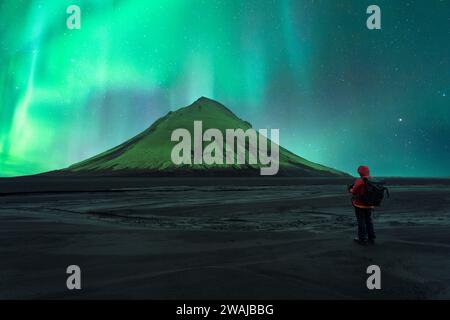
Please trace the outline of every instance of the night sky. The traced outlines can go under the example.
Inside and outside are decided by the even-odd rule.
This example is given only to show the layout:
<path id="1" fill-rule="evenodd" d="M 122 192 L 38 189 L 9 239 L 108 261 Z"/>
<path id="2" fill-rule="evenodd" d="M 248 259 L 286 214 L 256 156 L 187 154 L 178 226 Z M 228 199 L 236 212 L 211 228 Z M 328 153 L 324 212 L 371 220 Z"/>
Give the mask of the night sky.
<path id="1" fill-rule="evenodd" d="M 0 176 L 22 175 L 62 168 L 110 148 L 137 134 L 167 112 L 189 104 L 202 95 L 222 102 L 240 117 L 252 123 L 255 128 L 279 128 L 281 145 L 310 160 L 352 173 L 359 164 L 367 164 L 377 176 L 450 176 L 450 0 L 405 1 L 265 0 L 203 0 L 43 1 L 4 0 L 0 2 Z M 81 7 L 81 30 L 69 30 L 66 26 L 66 7 L 75 3 Z M 380 5 L 382 12 L 382 30 L 368 30 L 366 8 L 372 4 Z"/>

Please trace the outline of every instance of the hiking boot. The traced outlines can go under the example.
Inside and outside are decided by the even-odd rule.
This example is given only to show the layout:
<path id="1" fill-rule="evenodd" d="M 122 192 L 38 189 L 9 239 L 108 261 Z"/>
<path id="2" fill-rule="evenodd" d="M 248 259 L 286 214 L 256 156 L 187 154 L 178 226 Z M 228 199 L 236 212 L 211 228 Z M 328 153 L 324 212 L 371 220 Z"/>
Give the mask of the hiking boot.
<path id="1" fill-rule="evenodd" d="M 354 238 L 354 242 L 355 242 L 360 245 L 365 246 L 367 245 L 367 241 L 366 240 L 362 240 L 358 238 Z"/>

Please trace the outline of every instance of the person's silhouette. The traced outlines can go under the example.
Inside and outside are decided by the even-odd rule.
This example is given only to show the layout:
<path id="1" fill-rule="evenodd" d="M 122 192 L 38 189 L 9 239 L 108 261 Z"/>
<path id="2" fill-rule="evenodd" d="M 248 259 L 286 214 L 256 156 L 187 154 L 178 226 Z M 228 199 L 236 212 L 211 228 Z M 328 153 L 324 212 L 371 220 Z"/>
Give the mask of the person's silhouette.
<path id="1" fill-rule="evenodd" d="M 355 213 L 358 225 L 358 237 L 354 239 L 358 244 L 366 245 L 367 243 L 374 244 L 376 239 L 372 218 L 372 212 L 373 206 L 368 205 L 361 199 L 365 189 L 365 180 L 370 179 L 370 171 L 368 167 L 363 165 L 358 167 L 357 171 L 360 176 L 355 182 L 349 189 L 349 191 L 352 195 L 352 202 L 355 209 Z"/>

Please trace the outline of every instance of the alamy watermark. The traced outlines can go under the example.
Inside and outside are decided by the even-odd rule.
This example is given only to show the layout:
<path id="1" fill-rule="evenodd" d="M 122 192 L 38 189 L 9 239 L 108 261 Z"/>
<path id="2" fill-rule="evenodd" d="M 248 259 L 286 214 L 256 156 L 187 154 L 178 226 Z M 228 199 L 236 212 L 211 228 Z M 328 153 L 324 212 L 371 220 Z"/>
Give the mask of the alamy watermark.
<path id="1" fill-rule="evenodd" d="M 242 129 L 225 129 L 225 141 L 222 132 L 218 129 L 210 128 L 203 132 L 203 128 L 202 121 L 194 121 L 194 136 L 192 140 L 190 131 L 184 128 L 179 128 L 173 131 L 171 135 L 171 141 L 175 141 L 179 142 L 173 148 L 171 154 L 171 159 L 174 164 L 179 165 L 205 164 L 208 165 L 241 165 L 245 164 L 256 165 L 260 165 L 260 175 L 276 175 L 279 169 L 279 129 L 270 129 L 270 153 L 268 147 L 268 129 L 263 129 L 257 130 L 250 128 L 245 131 Z M 203 147 L 204 142 L 210 142 L 204 148 Z"/>
<path id="2" fill-rule="evenodd" d="M 381 30 L 381 9 L 379 6 L 375 5 L 371 5 L 366 9 L 367 14 L 370 14 L 366 22 L 366 25 L 369 30 Z"/>
<path id="3" fill-rule="evenodd" d="M 367 279 L 366 284 L 367 288 L 370 290 L 381 290 L 381 268 L 377 265 L 371 265 L 367 267 L 366 273 L 370 275 Z"/>
<path id="4" fill-rule="evenodd" d="M 77 30 L 81 29 L 81 10 L 79 6 L 77 5 L 71 5 L 67 7 L 66 12 L 69 16 L 67 17 L 66 24 L 67 28 L 71 30 L 73 29 L 77 29 Z"/>
<path id="5" fill-rule="evenodd" d="M 72 290 L 81 290 L 81 268 L 77 265 L 71 265 L 67 267 L 66 272 L 69 275 L 66 281 L 66 285 L 67 289 Z"/>
<path id="6" fill-rule="evenodd" d="M 381 30 L 381 8 L 377 5 L 369 5 L 365 13 L 370 14 L 366 22 L 366 25 L 369 30 Z M 77 30 L 81 29 L 81 10 L 78 5 L 72 4 L 67 7 L 66 12 L 69 15 L 66 21 L 67 28 L 72 30 L 77 28 Z"/>

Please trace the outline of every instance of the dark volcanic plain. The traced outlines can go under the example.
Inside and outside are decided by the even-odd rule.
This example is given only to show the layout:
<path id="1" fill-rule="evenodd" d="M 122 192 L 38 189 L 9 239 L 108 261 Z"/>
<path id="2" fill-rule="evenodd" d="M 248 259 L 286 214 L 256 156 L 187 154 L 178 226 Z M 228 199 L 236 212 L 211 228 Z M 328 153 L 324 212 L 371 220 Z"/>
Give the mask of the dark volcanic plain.
<path id="1" fill-rule="evenodd" d="M 334 299 L 450 299 L 450 179 L 388 179 L 392 195 L 376 213 L 375 222 L 378 233 L 377 246 L 359 247 L 352 242 L 355 231 L 354 215 L 346 189 L 350 178 L 172 178 L 54 177 L 37 176 L 0 180 L 0 299 L 54 298 L 105 299 Z M 82 268 L 82 291 L 66 290 L 66 266 L 77 264 Z M 369 291 L 366 287 L 366 267 L 372 264 L 380 265 L 382 274 L 382 290 Z"/>

